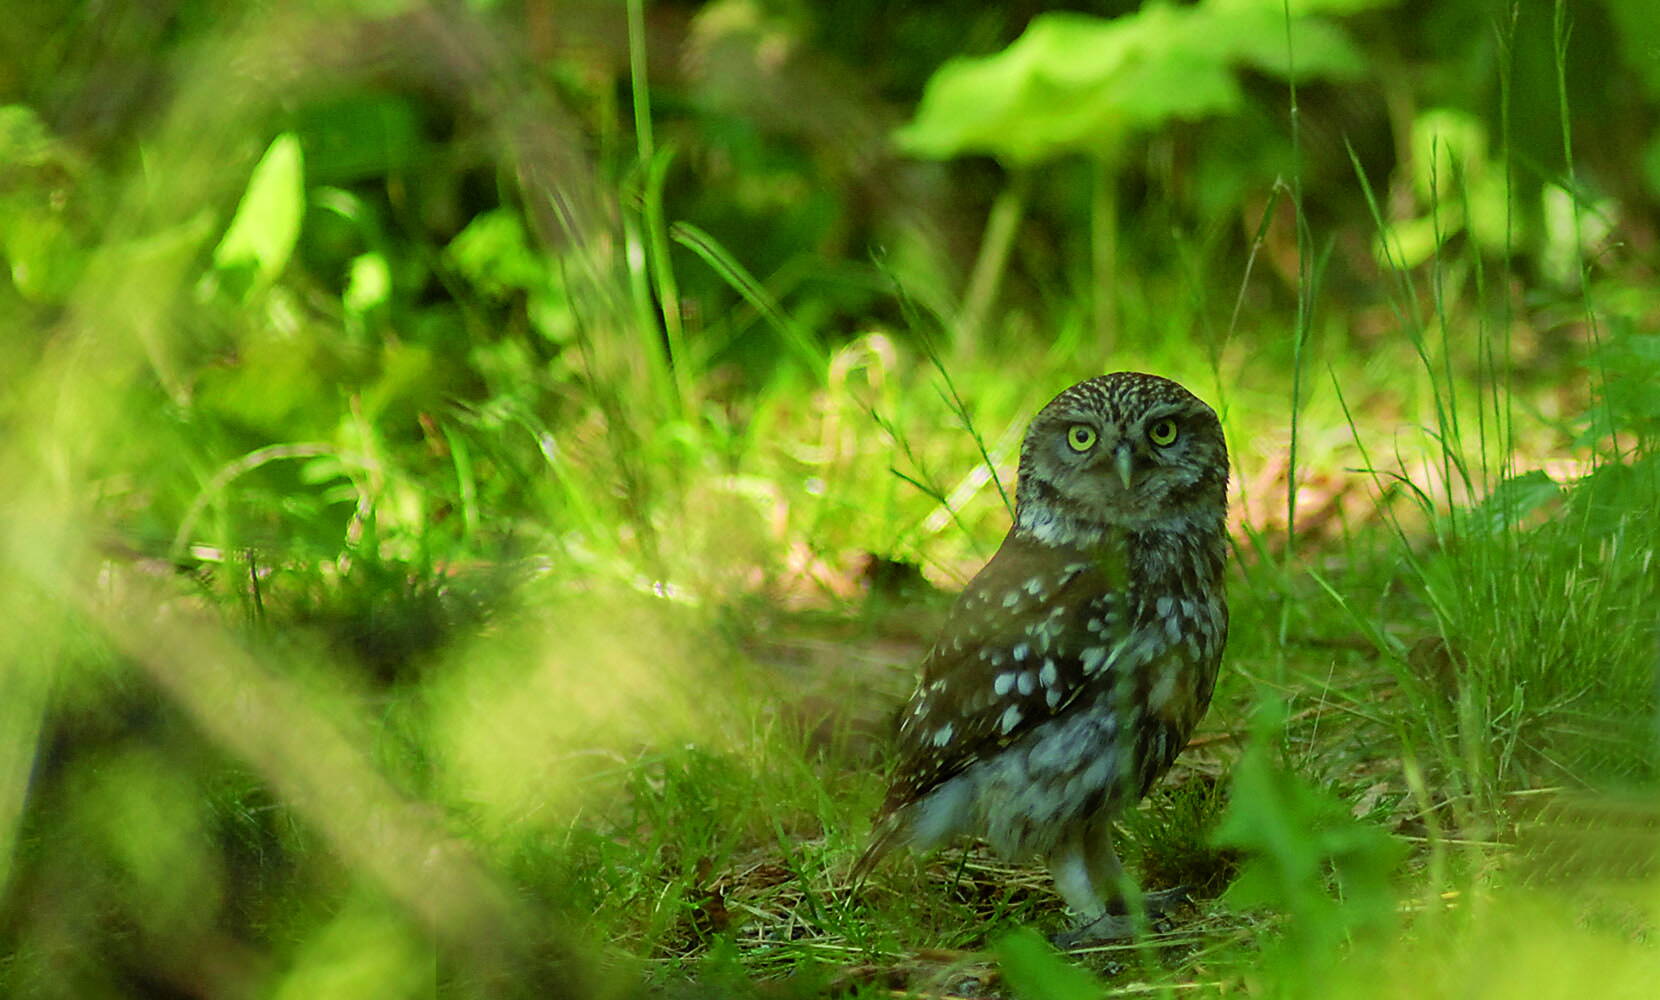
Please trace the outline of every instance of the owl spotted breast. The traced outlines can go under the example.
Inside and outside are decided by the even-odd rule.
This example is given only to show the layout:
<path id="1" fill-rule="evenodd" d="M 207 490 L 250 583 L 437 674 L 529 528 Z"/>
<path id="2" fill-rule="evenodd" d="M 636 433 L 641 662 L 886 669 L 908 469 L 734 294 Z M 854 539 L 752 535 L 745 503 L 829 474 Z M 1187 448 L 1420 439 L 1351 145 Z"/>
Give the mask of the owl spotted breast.
<path id="1" fill-rule="evenodd" d="M 1227 453 L 1218 418 L 1211 408 L 1174 381 L 1148 374 L 1121 372 L 1086 380 L 1061 393 L 1037 414 L 1024 439 L 1019 466 L 1015 522 L 999 549 L 958 598 L 939 637 L 922 662 L 920 681 L 901 717 L 897 760 L 870 846 L 854 868 L 858 879 L 896 845 L 924 851 L 956 835 L 976 835 L 1010 860 L 1045 859 L 1062 898 L 1081 918 L 1079 934 L 1093 939 L 1124 936 L 1130 922 L 1113 914 L 1129 885 L 1110 842 L 1110 824 L 1169 768 L 1209 704 L 1228 630 L 1224 585 Z"/>

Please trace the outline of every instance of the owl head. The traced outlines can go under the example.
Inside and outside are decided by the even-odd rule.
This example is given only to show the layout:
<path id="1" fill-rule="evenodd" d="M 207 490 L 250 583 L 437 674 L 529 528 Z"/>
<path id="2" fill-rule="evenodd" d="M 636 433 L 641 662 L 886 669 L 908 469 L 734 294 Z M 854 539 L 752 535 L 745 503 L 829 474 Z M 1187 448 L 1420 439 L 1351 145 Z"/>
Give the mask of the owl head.
<path id="1" fill-rule="evenodd" d="M 1060 393 L 1036 415 L 1026 435 L 1020 458 L 1016 526 L 1051 544 L 1094 544 L 1105 530 L 1174 530 L 1213 525 L 1224 512 L 1228 458 L 1216 412 L 1176 382 L 1146 373 L 1120 372 L 1089 379 Z"/>

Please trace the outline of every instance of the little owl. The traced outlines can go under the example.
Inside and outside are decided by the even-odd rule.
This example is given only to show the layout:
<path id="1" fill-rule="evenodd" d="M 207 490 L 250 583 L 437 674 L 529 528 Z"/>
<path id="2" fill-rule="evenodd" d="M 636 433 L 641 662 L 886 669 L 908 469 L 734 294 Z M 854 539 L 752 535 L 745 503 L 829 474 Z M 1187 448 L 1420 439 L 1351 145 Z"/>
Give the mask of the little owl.
<path id="1" fill-rule="evenodd" d="M 1131 885 L 1110 842 L 1110 824 L 1142 798 L 1184 747 L 1211 698 L 1228 627 L 1224 588 L 1227 452 L 1218 418 L 1211 408 L 1172 380 L 1122 371 L 1081 382 L 1061 393 L 1037 414 L 1025 436 L 1020 457 L 1014 524 L 994 556 L 957 598 L 899 723 L 897 760 L 870 845 L 853 870 L 859 879 L 895 845 L 924 851 L 956 835 L 976 835 L 1010 860 L 1044 858 L 1062 898 L 1082 919 L 1066 942 L 1123 937 L 1132 931 L 1123 900 Z"/>

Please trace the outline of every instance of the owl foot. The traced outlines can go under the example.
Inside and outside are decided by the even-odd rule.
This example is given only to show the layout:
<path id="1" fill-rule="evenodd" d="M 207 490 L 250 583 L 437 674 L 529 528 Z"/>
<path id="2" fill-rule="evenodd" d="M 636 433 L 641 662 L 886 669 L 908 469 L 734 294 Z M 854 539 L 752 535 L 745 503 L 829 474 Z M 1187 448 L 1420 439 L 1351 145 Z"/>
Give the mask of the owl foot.
<path id="1" fill-rule="evenodd" d="M 1092 944 L 1112 942 L 1132 938 L 1135 932 L 1134 921 L 1126 915 L 1107 912 L 1087 920 L 1072 928 L 1050 935 L 1049 940 L 1056 948 L 1066 951 Z"/>
<path id="2" fill-rule="evenodd" d="M 1129 914 L 1124 900 L 1118 899 L 1111 902 L 1106 912 L 1050 937 L 1050 941 L 1057 947 L 1066 950 L 1093 944 L 1125 940 L 1135 936 L 1138 921 Z M 1147 924 L 1161 917 L 1180 904 L 1190 901 L 1191 897 L 1187 887 L 1180 886 L 1142 896 L 1142 907 Z"/>

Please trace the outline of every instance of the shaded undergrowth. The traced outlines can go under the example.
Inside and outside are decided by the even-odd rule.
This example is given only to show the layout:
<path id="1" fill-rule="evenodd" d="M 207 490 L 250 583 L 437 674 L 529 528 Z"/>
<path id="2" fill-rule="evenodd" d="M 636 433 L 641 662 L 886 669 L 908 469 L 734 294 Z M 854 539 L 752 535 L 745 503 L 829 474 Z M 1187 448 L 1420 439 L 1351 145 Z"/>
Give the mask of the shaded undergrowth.
<path id="1" fill-rule="evenodd" d="M 1387 252 L 1391 223 L 1372 201 L 1385 293 L 1331 299 L 1315 235 L 1299 217 L 1289 284 L 1254 268 L 1276 248 L 1278 200 L 1250 219 L 1247 259 L 1227 280 L 1151 274 L 1112 301 L 1064 290 L 1009 306 L 1007 331 L 952 337 L 962 317 L 924 268 L 897 252 L 794 295 L 808 264 L 757 277 L 735 249 L 671 213 L 675 151 L 652 143 L 642 4 L 629 4 L 632 143 L 610 122 L 590 177 L 574 167 L 556 88 L 514 88 L 514 52 L 465 18 L 351 25 L 417 53 L 408 69 L 459 104 L 447 143 L 415 138 L 406 108 L 329 42 L 341 24 L 323 14 L 207 35 L 147 133 L 141 165 L 87 169 L 35 119 L 7 108 L 8 141 L 29 138 L 30 193 L 74 200 L 75 214 L 42 236 L 66 274 L 7 287 L 0 305 L 28 335 L 4 345 L 0 630 L 0 991 L 8 995 L 631 996 L 644 984 L 716 995 L 1082 996 L 1188 990 L 1286 995 L 1406 994 L 1646 975 L 1652 921 L 1654 680 L 1660 656 L 1657 315 L 1637 263 L 1579 261 L 1580 288 L 1491 273 L 1494 248 L 1436 237 L 1418 260 Z M 1119 367 L 1162 371 L 1218 403 L 1234 460 L 1231 646 L 1212 710 L 1174 771 L 1122 825 L 1126 856 L 1149 889 L 1185 885 L 1193 898 L 1139 941 L 1058 959 L 1031 935 L 1064 920 L 1043 876 L 964 845 L 887 865 L 861 887 L 848 881 L 880 789 L 889 724 L 950 597 L 1001 537 L 1022 422 L 1065 384 Z M 340 131 L 285 107 L 282 87 L 346 92 L 339 112 L 394 148 L 381 189 L 355 183 Z M 226 90 L 224 66 L 255 67 L 283 86 Z M 845 296 L 864 309 L 857 330 L 821 328 Z M 983 321 L 1000 274 L 978 273 L 970 313 Z M 1217 237 L 1177 232 L 1175 252 L 1201 262 Z M 694 274 L 730 297 L 700 313 Z M 1494 971 L 1492 955 L 1540 957 Z"/>

